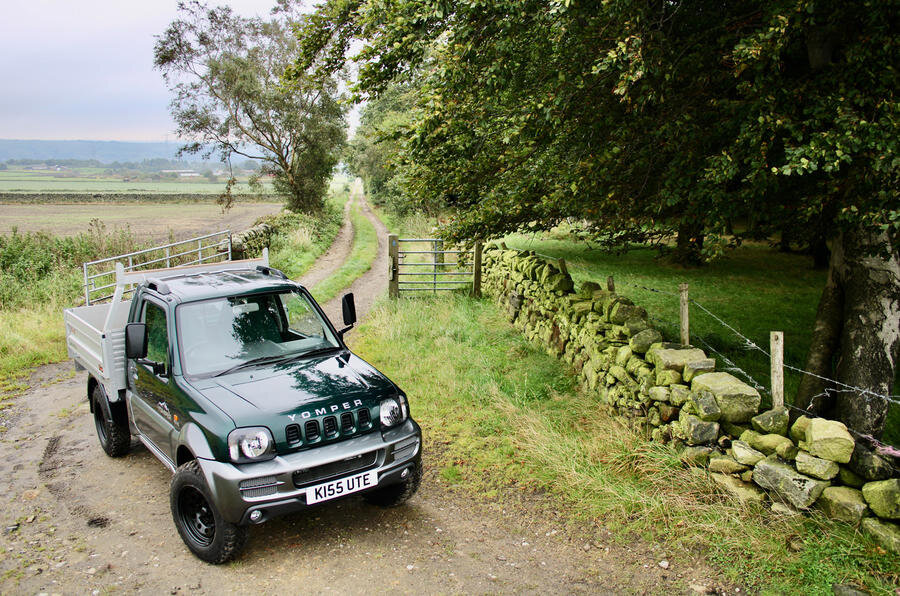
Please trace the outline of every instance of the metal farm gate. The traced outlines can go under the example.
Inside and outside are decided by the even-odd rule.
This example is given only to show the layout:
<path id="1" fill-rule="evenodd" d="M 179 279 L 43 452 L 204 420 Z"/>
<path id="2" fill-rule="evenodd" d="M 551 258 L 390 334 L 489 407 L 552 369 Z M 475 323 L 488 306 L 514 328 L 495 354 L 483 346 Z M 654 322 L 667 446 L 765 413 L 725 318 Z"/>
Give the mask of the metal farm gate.
<path id="1" fill-rule="evenodd" d="M 394 299 L 407 292 L 433 292 L 455 290 L 470 286 L 474 296 L 481 297 L 481 244 L 476 242 L 470 250 L 444 249 L 444 240 L 435 238 L 401 238 L 393 234 L 388 236 L 388 244 L 390 264 L 389 277 L 389 296 Z"/>

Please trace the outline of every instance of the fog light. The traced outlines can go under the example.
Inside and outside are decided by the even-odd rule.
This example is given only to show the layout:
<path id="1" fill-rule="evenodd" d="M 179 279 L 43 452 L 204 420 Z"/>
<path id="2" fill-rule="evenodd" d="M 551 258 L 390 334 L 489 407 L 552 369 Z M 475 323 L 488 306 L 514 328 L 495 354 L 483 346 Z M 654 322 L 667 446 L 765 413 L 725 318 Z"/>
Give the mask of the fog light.
<path id="1" fill-rule="evenodd" d="M 409 476 L 410 470 L 408 467 L 401 472 L 400 477 L 401 479 L 405 479 Z"/>
<path id="2" fill-rule="evenodd" d="M 251 522 L 258 522 L 262 517 L 262 511 L 258 510 L 253 510 L 250 515 L 249 518 Z"/>

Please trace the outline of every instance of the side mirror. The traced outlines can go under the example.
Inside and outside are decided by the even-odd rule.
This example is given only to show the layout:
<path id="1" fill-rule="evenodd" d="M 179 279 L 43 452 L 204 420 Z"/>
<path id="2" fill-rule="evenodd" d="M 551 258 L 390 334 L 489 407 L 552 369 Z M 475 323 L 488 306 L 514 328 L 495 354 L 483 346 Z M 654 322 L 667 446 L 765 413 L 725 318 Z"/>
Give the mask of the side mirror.
<path id="1" fill-rule="evenodd" d="M 354 299 L 354 295 L 351 293 L 343 295 L 342 302 L 343 323 L 347 326 L 351 326 L 357 322 L 357 318 Z"/>
<path id="2" fill-rule="evenodd" d="M 148 337 L 146 331 L 146 323 L 127 323 L 125 330 L 125 347 L 127 359 L 142 359 L 146 357 L 148 346 Z"/>

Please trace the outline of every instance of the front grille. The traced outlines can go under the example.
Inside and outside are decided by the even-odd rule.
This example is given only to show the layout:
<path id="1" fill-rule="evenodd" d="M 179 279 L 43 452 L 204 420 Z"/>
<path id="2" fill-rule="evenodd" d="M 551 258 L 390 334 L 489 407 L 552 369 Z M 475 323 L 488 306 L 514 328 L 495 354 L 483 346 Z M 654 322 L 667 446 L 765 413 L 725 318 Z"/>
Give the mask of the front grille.
<path id="1" fill-rule="evenodd" d="M 241 481 L 239 488 L 243 497 L 248 498 L 267 496 L 275 494 L 277 487 L 277 479 L 273 476 L 268 476 Z"/>
<path id="2" fill-rule="evenodd" d="M 346 412 L 341 415 L 341 433 L 348 433 L 352 432 L 354 426 L 352 413 Z"/>
<path id="3" fill-rule="evenodd" d="M 346 459 L 303 470 L 298 470 L 293 473 L 293 481 L 295 486 L 299 488 L 303 486 L 325 480 L 330 478 L 361 471 L 372 466 L 376 463 L 378 450 L 369 452 Z"/>
<path id="4" fill-rule="evenodd" d="M 305 433 L 307 441 L 313 441 L 319 438 L 320 434 L 318 422 L 314 420 L 310 420 L 305 423 Z"/>
<path id="5" fill-rule="evenodd" d="M 325 436 L 329 436 L 333 435 L 337 433 L 337 422 L 335 417 L 330 416 L 323 419 L 323 431 Z"/>
<path id="6" fill-rule="evenodd" d="M 301 438 L 301 434 L 299 425 L 293 424 L 286 427 L 285 431 L 286 435 L 286 441 L 289 443 L 295 443 L 300 442 Z"/>
<path id="7" fill-rule="evenodd" d="M 370 411 L 366 408 L 358 410 L 357 414 L 358 420 L 358 424 L 360 428 L 367 426 L 371 424 Z"/>

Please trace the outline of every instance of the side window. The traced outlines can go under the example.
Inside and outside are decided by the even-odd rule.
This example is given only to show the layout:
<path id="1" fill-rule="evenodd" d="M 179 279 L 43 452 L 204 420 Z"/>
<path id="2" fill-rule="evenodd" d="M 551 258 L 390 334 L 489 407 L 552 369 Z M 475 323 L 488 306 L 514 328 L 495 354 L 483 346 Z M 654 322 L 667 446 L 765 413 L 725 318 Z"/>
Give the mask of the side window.
<path id="1" fill-rule="evenodd" d="M 168 341 L 166 317 L 164 310 L 155 304 L 149 302 L 145 302 L 144 319 L 147 328 L 148 344 L 147 357 L 150 361 L 165 363 L 168 368 Z"/>

